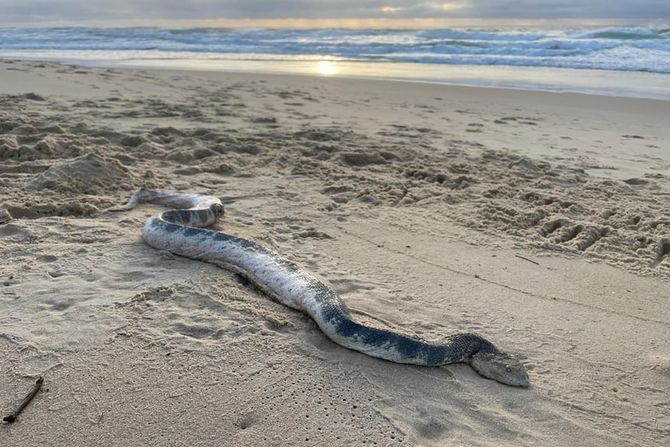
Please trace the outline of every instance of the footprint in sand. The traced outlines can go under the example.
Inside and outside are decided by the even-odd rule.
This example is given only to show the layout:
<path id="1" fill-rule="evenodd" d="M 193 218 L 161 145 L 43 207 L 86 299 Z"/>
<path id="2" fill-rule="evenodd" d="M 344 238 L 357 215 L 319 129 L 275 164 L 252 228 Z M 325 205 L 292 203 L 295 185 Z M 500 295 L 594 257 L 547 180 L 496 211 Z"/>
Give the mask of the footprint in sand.
<path id="1" fill-rule="evenodd" d="M 652 261 L 651 266 L 652 268 L 656 268 L 667 259 L 670 254 L 670 239 L 662 239 L 658 244 L 656 251 L 656 258 Z"/>

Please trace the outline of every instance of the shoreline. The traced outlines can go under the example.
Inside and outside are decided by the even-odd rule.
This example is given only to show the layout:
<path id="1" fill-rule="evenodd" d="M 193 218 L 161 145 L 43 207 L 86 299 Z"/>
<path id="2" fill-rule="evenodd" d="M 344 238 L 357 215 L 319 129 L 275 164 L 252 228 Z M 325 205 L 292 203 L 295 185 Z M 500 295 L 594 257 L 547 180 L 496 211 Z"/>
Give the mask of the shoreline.
<path id="1" fill-rule="evenodd" d="M 49 58 L 43 54 L 39 57 L 14 58 L 11 54 L 6 56 L 0 55 L 0 60 L 9 60 L 39 62 L 52 62 L 102 68 L 127 68 L 200 72 L 205 71 L 222 73 L 312 76 L 328 78 L 355 79 L 425 83 L 433 85 L 444 85 L 558 93 L 572 93 L 596 96 L 607 96 L 627 98 L 652 99 L 664 101 L 670 100 L 670 74 L 629 71 L 513 66 L 427 64 L 396 62 L 372 62 L 337 60 L 328 58 L 305 61 L 290 61 L 234 59 L 200 59 L 196 58 L 151 60 L 139 58 L 131 60 L 123 59 L 118 60 L 100 59 L 94 56 L 87 59 L 72 57 Z"/>

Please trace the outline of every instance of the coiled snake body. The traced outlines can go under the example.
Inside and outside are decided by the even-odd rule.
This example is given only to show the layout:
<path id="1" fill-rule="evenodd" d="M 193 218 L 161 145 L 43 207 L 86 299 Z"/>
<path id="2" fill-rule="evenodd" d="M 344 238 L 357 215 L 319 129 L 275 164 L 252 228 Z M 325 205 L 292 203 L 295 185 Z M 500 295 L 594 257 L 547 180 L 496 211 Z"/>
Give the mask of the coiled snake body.
<path id="1" fill-rule="evenodd" d="M 508 385 L 526 387 L 530 382 L 522 364 L 512 357 L 496 348 L 492 343 L 477 335 L 465 333 L 453 334 L 441 343 L 424 341 L 392 331 L 373 327 L 355 321 L 344 302 L 333 289 L 298 266 L 275 252 L 248 240 L 205 228 L 215 222 L 225 211 L 221 202 L 217 197 L 200 195 L 153 191 L 141 189 L 134 194 L 126 205 L 111 210 L 118 211 L 128 210 L 140 203 L 162 204 L 176 208 L 148 218 L 144 227 L 143 238 L 151 246 L 193 259 L 210 262 L 243 274 L 266 293 L 285 305 L 306 313 L 314 320 L 326 336 L 341 346 L 392 362 L 428 366 L 437 366 L 460 362 L 468 363 L 481 375 Z"/>

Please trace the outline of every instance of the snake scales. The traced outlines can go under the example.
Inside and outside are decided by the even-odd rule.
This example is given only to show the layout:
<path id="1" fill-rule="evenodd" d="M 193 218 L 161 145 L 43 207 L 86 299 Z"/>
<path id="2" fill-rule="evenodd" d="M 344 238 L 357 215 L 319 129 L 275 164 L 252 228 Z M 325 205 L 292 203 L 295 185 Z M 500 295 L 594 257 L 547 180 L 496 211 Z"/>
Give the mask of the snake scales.
<path id="1" fill-rule="evenodd" d="M 113 209 L 117 211 L 129 210 L 140 203 L 161 204 L 175 208 L 151 217 L 146 221 L 143 232 L 144 240 L 151 246 L 193 259 L 209 262 L 243 274 L 266 293 L 285 305 L 308 314 L 317 324 L 326 336 L 341 346 L 392 362 L 428 366 L 437 366 L 459 362 L 468 363 L 481 375 L 508 385 L 526 387 L 530 383 L 524 365 L 477 334 L 461 333 L 452 335 L 442 342 L 428 342 L 388 330 L 368 326 L 354 320 L 346 305 L 332 288 L 277 253 L 248 240 L 205 228 L 215 222 L 225 211 L 219 199 L 211 196 L 155 191 L 140 189 L 132 196 L 127 204 Z"/>

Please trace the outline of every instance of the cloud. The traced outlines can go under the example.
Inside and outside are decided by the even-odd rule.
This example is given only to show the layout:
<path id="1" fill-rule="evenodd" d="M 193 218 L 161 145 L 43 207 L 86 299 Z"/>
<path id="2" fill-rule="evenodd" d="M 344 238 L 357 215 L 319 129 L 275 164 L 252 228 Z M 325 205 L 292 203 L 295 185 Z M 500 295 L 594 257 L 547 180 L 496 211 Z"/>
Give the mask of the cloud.
<path id="1" fill-rule="evenodd" d="M 0 0 L 0 23 L 81 22 L 157 20 L 177 21 L 223 19 L 271 19 L 294 18 L 319 19 L 356 18 L 360 19 L 389 17 L 401 19 L 406 18 L 434 18 L 533 19 L 568 18 L 579 19 L 647 19 L 670 18 L 670 0 L 445 0 L 439 1 L 403 0 L 87 0 Z"/>
<path id="2" fill-rule="evenodd" d="M 529 18 L 540 19 L 563 18 L 588 19 L 612 18 L 621 19 L 654 19 L 661 18 L 670 19 L 670 1 L 666 0 L 518 0 L 472 0 L 470 11 L 473 17 L 500 18 L 513 18 L 518 19 Z"/>

